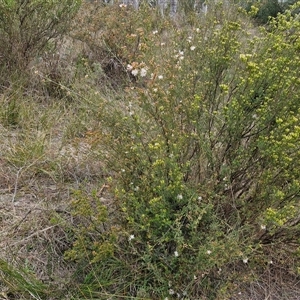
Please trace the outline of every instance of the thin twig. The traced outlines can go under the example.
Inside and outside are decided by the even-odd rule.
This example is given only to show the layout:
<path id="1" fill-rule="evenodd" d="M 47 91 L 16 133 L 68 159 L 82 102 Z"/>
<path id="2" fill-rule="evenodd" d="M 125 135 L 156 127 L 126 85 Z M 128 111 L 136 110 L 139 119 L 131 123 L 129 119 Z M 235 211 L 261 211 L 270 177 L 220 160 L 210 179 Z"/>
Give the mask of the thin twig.
<path id="1" fill-rule="evenodd" d="M 54 228 L 55 227 L 59 225 L 57 224 L 50 226 L 43 229 L 37 231 L 26 237 L 22 240 L 16 242 L 10 245 L 11 246 L 15 246 L 22 243 L 27 241 L 33 237 L 38 235 L 38 234 L 49 230 L 50 229 Z"/>
<path id="2" fill-rule="evenodd" d="M 16 202 L 15 201 L 16 196 L 18 187 L 18 183 L 20 175 L 21 172 L 24 167 L 21 167 L 18 171 L 16 175 L 16 178 L 14 186 L 14 192 L 12 196 L 12 203 Z"/>

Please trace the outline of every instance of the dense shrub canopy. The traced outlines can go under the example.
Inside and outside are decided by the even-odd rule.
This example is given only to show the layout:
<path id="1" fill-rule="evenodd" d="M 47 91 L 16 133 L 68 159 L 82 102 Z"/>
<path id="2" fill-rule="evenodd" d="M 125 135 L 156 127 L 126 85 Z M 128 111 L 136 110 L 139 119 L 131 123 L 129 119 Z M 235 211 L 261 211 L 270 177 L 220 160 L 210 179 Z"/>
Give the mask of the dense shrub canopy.
<path id="1" fill-rule="evenodd" d="M 299 231 L 299 108 L 299 38 L 295 31 L 299 28 L 298 20 L 293 18 L 290 11 L 271 22 L 268 31 L 262 29 L 251 29 L 250 23 L 245 22 L 245 15 L 233 7 L 229 10 L 221 10 L 222 4 L 215 4 L 204 18 L 190 16 L 189 27 L 174 26 L 173 20 L 166 20 L 161 24 L 151 23 L 151 17 L 139 23 L 144 13 L 151 15 L 151 10 L 132 12 L 124 8 L 117 8 L 120 21 L 123 15 L 136 23 L 126 29 L 124 48 L 117 48 L 116 57 L 122 60 L 127 72 L 134 78 L 122 100 L 115 102 L 110 100 L 104 101 L 100 117 L 103 145 L 107 150 L 102 157 L 109 169 L 115 171 L 112 181 L 120 212 L 122 232 L 129 237 L 129 242 L 120 237 L 120 247 L 116 249 L 114 259 L 124 259 L 137 265 L 128 281 L 136 283 L 136 290 L 143 284 L 151 297 L 186 292 L 193 300 L 201 295 L 216 298 L 228 297 L 227 291 L 233 292 L 230 282 L 237 280 L 240 274 L 232 274 L 231 269 L 235 268 L 247 273 L 245 267 L 257 271 L 270 261 L 270 257 L 284 256 L 286 247 L 296 255 Z M 94 268 L 102 274 L 105 259 Z M 110 44 L 115 41 L 103 35 Z M 131 48 L 130 42 L 137 43 L 135 48 Z"/>

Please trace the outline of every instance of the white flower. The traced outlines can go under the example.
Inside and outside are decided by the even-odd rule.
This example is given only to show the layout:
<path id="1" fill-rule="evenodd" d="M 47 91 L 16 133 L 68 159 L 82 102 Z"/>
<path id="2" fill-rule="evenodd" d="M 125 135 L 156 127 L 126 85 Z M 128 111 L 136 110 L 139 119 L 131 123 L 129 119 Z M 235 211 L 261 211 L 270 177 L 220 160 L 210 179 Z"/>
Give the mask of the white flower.
<path id="1" fill-rule="evenodd" d="M 153 91 L 156 92 L 159 90 L 156 88 L 154 88 Z"/>
<path id="2" fill-rule="evenodd" d="M 137 76 L 139 71 L 138 69 L 135 69 L 131 71 L 131 73 L 133 76 Z"/>
<path id="3" fill-rule="evenodd" d="M 190 49 L 192 51 L 194 51 L 196 47 L 195 46 L 191 46 Z"/>
<path id="4" fill-rule="evenodd" d="M 179 255 L 178 251 L 175 251 L 174 254 L 175 257 L 178 257 Z"/>
<path id="5" fill-rule="evenodd" d="M 163 75 L 160 75 L 159 74 L 158 79 L 162 80 L 163 79 Z"/>
<path id="6" fill-rule="evenodd" d="M 243 258 L 243 263 L 246 264 L 248 263 L 248 258 Z"/>
<path id="7" fill-rule="evenodd" d="M 266 230 L 266 225 L 262 224 L 260 225 L 262 226 L 260 226 L 262 230 Z"/>
<path id="8" fill-rule="evenodd" d="M 158 33 L 158 30 L 156 30 L 152 32 L 154 35 Z"/>
<path id="9" fill-rule="evenodd" d="M 176 292 L 172 289 L 169 289 L 169 293 L 170 295 L 174 295 L 175 293 Z"/>
<path id="10" fill-rule="evenodd" d="M 146 68 L 142 68 L 140 72 L 140 76 L 143 77 L 145 77 L 147 73 L 147 72 Z"/>
<path id="11" fill-rule="evenodd" d="M 122 8 L 126 8 L 127 6 L 127 5 L 123 3 L 124 4 L 120 4 L 119 7 Z"/>
<path id="12" fill-rule="evenodd" d="M 270 259 L 269 264 L 273 264 L 273 261 L 271 260 Z"/>
<path id="13" fill-rule="evenodd" d="M 133 234 L 129 236 L 128 240 L 130 241 L 134 239 L 135 237 Z"/>
<path id="14" fill-rule="evenodd" d="M 121 172 L 124 173 L 125 171 L 125 169 L 121 169 Z"/>
<path id="15" fill-rule="evenodd" d="M 134 188 L 134 191 L 139 191 L 140 188 L 137 186 Z"/>
<path id="16" fill-rule="evenodd" d="M 193 276 L 194 280 L 197 280 L 197 276 L 195 275 Z"/>
<path id="17" fill-rule="evenodd" d="M 179 51 L 179 55 L 183 56 L 184 55 L 184 51 Z"/>
<path id="18" fill-rule="evenodd" d="M 202 197 L 200 195 L 198 198 L 198 201 L 202 201 Z"/>
<path id="19" fill-rule="evenodd" d="M 131 71 L 133 69 L 132 65 L 128 64 L 127 67 L 127 71 Z"/>
<path id="20" fill-rule="evenodd" d="M 198 28 L 196 28 L 196 32 L 199 33 L 200 31 L 200 29 Z"/>
<path id="21" fill-rule="evenodd" d="M 177 199 L 182 200 L 183 198 L 182 194 L 178 194 L 180 195 L 177 195 Z"/>
<path id="22" fill-rule="evenodd" d="M 213 252 L 211 250 L 207 250 L 207 254 L 209 255 Z"/>
<path id="23" fill-rule="evenodd" d="M 161 43 L 161 46 L 164 46 L 165 44 L 166 43 Z"/>

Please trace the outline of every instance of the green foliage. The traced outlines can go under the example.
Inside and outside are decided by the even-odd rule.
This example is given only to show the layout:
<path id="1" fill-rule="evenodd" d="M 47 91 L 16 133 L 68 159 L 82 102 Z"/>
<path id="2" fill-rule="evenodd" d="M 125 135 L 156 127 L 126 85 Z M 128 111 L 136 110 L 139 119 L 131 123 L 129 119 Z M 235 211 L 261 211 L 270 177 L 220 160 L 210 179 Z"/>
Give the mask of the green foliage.
<path id="1" fill-rule="evenodd" d="M 250 11 L 254 7 L 258 8 L 256 12 L 253 16 L 255 20 L 258 24 L 265 24 L 269 23 L 270 19 L 278 17 L 277 16 L 277 15 L 282 13 L 286 10 L 293 4 L 297 2 L 296 0 L 285 1 L 271 0 L 267 0 L 263 1 L 251 1 L 247 3 L 247 10 Z"/>
<path id="2" fill-rule="evenodd" d="M 5 296 L 10 297 L 16 295 L 21 295 L 27 299 L 46 299 L 45 297 L 47 294 L 45 285 L 43 283 L 36 279 L 34 275 L 27 270 L 20 268 L 20 265 L 16 268 L 11 265 L 4 260 L 0 259 L 0 280 L 2 290 L 3 288 L 3 293 L 0 294 L 6 298 L 3 299 L 9 299 Z"/>
<path id="3" fill-rule="evenodd" d="M 243 16 L 233 10 L 220 12 L 217 5 L 204 19 L 195 20 L 192 28 L 173 27 L 172 23 L 166 28 L 167 36 L 146 23 L 142 28 L 137 28 L 133 35 L 143 32 L 139 42 L 144 46 L 124 67 L 136 80 L 127 89 L 123 99 L 116 102 L 107 99 L 100 114 L 102 147 L 106 149 L 102 158 L 114 173 L 112 182 L 120 215 L 120 224 L 123 228 L 113 255 L 113 261 L 120 260 L 125 264 L 135 265 L 130 286 L 113 279 L 107 286 L 108 291 L 116 284 L 127 295 L 137 295 L 142 288 L 151 299 L 166 297 L 175 294 L 187 294 L 189 298 L 206 297 L 210 299 L 226 299 L 235 287 L 229 282 L 246 281 L 251 277 L 241 275 L 246 267 L 257 270 L 268 261 L 266 245 L 277 245 L 277 256 L 287 245 L 295 254 L 299 229 L 299 135 L 299 58 L 298 54 L 299 38 L 295 33 L 288 36 L 284 33 L 299 26 L 298 20 L 293 18 L 289 12 L 279 18 L 269 32 L 263 31 L 257 36 L 250 35 Z M 94 268 L 99 277 L 112 261 L 105 259 Z M 240 268 L 241 274 L 232 274 L 232 268 Z M 112 276 L 117 276 L 111 268 Z"/>
<path id="4" fill-rule="evenodd" d="M 110 257 L 113 252 L 114 248 L 113 242 L 114 238 L 113 233 L 106 228 L 105 226 L 108 216 L 107 209 L 101 202 L 98 197 L 96 192 L 92 192 L 92 196 L 81 190 L 76 190 L 73 194 L 72 208 L 74 217 L 78 218 L 79 224 L 77 228 L 74 232 L 75 241 L 71 250 L 67 251 L 65 255 L 67 259 L 75 260 L 78 261 L 85 260 L 92 264 L 102 260 L 106 257 Z M 87 244 L 92 247 L 88 250 L 86 248 Z"/>
<path id="5" fill-rule="evenodd" d="M 18 125 L 19 119 L 19 108 L 18 103 L 16 97 L 16 95 L 10 95 L 10 97 L 5 98 L 2 104 L 1 115 L 1 123 L 5 125 L 3 126 L 14 126 Z"/>
<path id="6" fill-rule="evenodd" d="M 282 13 L 283 12 L 283 8 L 279 3 L 277 0 L 270 0 L 263 2 L 256 16 L 256 19 L 259 23 L 264 24 L 268 23 L 269 19 L 272 17 L 276 17 L 278 13 Z"/>

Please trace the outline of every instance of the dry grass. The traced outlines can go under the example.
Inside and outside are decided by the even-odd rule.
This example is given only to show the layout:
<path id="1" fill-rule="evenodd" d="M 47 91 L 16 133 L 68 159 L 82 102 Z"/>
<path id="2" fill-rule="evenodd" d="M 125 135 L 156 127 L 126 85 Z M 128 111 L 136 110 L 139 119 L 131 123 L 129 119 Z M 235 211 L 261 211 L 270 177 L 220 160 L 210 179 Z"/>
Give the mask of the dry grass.
<path id="1" fill-rule="evenodd" d="M 244 300 L 293 300 L 299 299 L 300 293 L 300 282 L 298 277 L 293 274 L 289 274 L 287 271 L 288 268 L 283 266 L 281 267 L 277 267 L 273 265 L 268 265 L 258 279 L 252 281 L 253 282 L 242 285 L 239 286 L 236 293 L 231 299 L 233 300 L 237 299 Z"/>
<path id="2" fill-rule="evenodd" d="M 38 101 L 30 95 L 23 95 L 24 99 L 19 99 L 18 114 L 15 125 L 7 124 L 0 127 L 0 137 L 2 141 L 0 148 L 1 157 L 0 166 L 0 258 L 10 263 L 14 266 L 25 266 L 29 271 L 34 273 L 41 281 L 62 289 L 66 287 L 74 270 L 71 262 L 66 263 L 63 257 L 65 251 L 72 246 L 72 228 L 74 221 L 69 211 L 69 205 L 72 198 L 72 191 L 78 188 L 84 182 L 88 183 L 92 189 L 97 189 L 103 183 L 103 167 L 92 147 L 97 141 L 96 133 L 87 129 L 93 126 L 94 119 L 88 120 L 86 113 L 83 109 L 79 118 L 78 113 L 78 105 L 66 108 L 63 104 L 57 104 L 52 100 L 47 103 Z M 12 93 L 8 90 L 1 97 L 2 107 Z M 8 287 L 2 287 L 6 295 L 15 291 L 9 291 Z M 82 122 L 82 126 L 77 125 Z"/>

